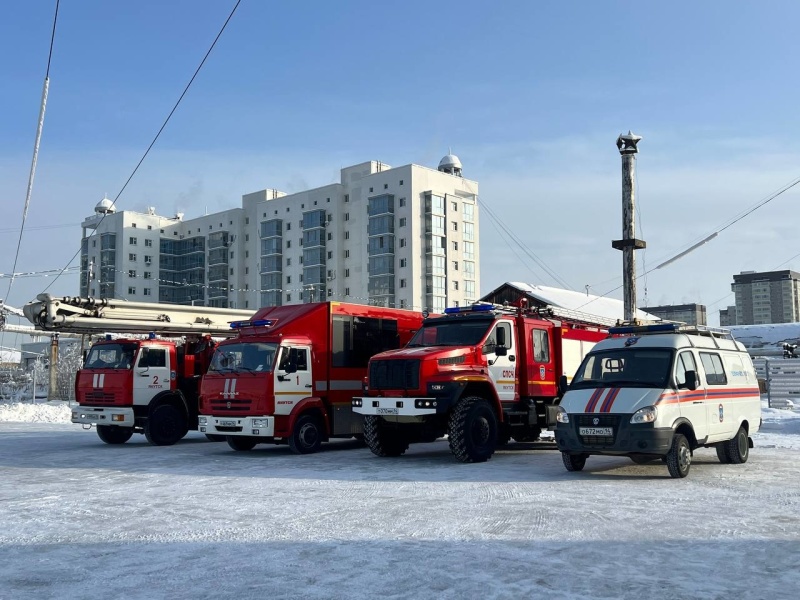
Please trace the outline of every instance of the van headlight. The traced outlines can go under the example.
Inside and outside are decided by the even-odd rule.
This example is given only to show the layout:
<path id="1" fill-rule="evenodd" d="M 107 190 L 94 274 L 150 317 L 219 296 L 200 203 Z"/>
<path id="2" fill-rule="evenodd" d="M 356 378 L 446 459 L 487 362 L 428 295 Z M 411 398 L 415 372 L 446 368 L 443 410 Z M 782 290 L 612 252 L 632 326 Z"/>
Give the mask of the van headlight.
<path id="1" fill-rule="evenodd" d="M 631 424 L 651 423 L 655 421 L 657 417 L 657 408 L 654 406 L 647 406 L 636 411 L 633 415 L 630 421 Z"/>
<path id="2" fill-rule="evenodd" d="M 570 421 L 569 415 L 563 407 L 559 406 L 558 405 L 556 415 L 556 421 L 559 423 L 567 424 L 571 422 Z"/>

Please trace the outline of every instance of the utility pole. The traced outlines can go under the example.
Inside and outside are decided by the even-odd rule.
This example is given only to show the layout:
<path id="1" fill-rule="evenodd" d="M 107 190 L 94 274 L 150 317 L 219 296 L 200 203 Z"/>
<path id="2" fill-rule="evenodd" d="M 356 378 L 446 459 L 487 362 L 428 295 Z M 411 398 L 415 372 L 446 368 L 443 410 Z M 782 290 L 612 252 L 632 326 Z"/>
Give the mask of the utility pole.
<path id="1" fill-rule="evenodd" d="M 630 131 L 626 134 L 621 134 L 616 142 L 622 161 L 622 221 L 623 239 L 612 241 L 612 247 L 623 251 L 623 265 L 624 307 L 625 321 L 630 322 L 635 321 L 636 309 L 636 279 L 635 250 L 646 248 L 646 242 L 635 238 L 635 156 L 638 152 L 637 144 L 643 137 L 634 134 Z"/>
<path id="2" fill-rule="evenodd" d="M 54 333 L 51 338 L 50 351 L 49 374 L 49 385 L 47 399 L 48 401 L 58 399 L 58 388 L 57 384 L 58 366 L 58 341 L 59 335 L 58 333 Z"/>

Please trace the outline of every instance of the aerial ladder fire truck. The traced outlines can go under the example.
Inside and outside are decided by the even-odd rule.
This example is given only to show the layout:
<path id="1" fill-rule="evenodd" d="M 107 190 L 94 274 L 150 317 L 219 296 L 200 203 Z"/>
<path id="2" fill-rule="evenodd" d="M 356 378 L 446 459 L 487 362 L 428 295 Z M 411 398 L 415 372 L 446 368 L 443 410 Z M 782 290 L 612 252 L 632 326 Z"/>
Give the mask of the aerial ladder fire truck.
<path id="1" fill-rule="evenodd" d="M 215 338 L 234 335 L 229 322 L 249 318 L 254 312 L 233 309 L 137 302 L 103 298 L 61 297 L 42 294 L 23 307 L 24 316 L 40 330 L 87 335 L 99 339 L 92 344 L 75 381 L 75 394 L 78 405 L 72 412 L 72 422 L 95 428 L 101 440 L 108 444 L 123 444 L 135 433 L 143 433 L 152 445 L 172 445 L 184 437 L 188 431 L 197 429 L 199 383 L 208 366 L 216 344 Z"/>

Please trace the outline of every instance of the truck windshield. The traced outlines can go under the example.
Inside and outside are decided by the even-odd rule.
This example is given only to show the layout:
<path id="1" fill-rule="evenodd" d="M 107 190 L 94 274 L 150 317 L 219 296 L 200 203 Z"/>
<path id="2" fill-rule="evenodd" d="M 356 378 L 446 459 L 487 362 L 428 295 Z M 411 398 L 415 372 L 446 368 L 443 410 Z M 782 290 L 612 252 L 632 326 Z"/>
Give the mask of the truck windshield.
<path id="1" fill-rule="evenodd" d="M 665 388 L 668 384 L 673 355 L 673 351 L 669 349 L 644 349 L 621 348 L 612 350 L 602 351 L 586 355 L 571 384 L 570 389 L 580 389 L 606 387 L 646 387 Z"/>
<path id="2" fill-rule="evenodd" d="M 434 322 L 423 325 L 409 342 L 408 347 L 451 346 L 474 346 L 480 343 L 489 328 L 495 322 L 491 320 L 444 320 L 440 323 Z"/>
<path id="3" fill-rule="evenodd" d="M 222 344 L 218 346 L 212 358 L 208 373 L 222 373 L 244 371 L 256 373 L 272 371 L 277 348 L 277 343 L 245 342 L 247 343 L 238 343 Z"/>
<path id="4" fill-rule="evenodd" d="M 91 349 L 84 364 L 84 368 L 91 369 L 131 369 L 133 365 L 134 357 L 137 348 L 137 344 L 131 343 L 105 343 L 101 344 L 95 344 Z"/>

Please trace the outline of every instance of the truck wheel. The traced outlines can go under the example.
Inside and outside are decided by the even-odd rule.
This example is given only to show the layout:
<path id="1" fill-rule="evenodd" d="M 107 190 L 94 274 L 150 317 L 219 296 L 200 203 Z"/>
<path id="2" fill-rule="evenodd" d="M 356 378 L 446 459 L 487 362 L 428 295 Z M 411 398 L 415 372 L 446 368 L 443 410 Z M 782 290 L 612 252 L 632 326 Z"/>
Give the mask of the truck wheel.
<path id="1" fill-rule="evenodd" d="M 236 451 L 250 451 L 256 446 L 257 442 L 255 439 L 243 436 L 226 436 L 226 440 L 230 448 Z"/>
<path id="2" fill-rule="evenodd" d="M 104 443 L 112 445 L 124 444 L 126 442 L 133 436 L 133 428 L 103 425 L 99 425 L 96 427 L 98 436 Z"/>
<path id="3" fill-rule="evenodd" d="M 727 445 L 726 441 L 715 445 L 717 456 L 720 463 L 725 464 L 730 464 L 731 462 L 730 456 L 728 454 Z"/>
<path id="4" fill-rule="evenodd" d="M 742 464 L 748 461 L 749 455 L 749 442 L 747 432 L 744 427 L 740 427 L 734 437 L 730 440 L 724 443 L 727 455 L 731 464 Z"/>
<path id="5" fill-rule="evenodd" d="M 186 418 L 177 408 L 171 405 L 161 405 L 156 408 L 147 420 L 145 425 L 144 432 L 147 439 L 150 444 L 158 446 L 166 446 L 174 444 L 185 436 L 188 430 Z"/>
<path id="6" fill-rule="evenodd" d="M 222 435 L 214 434 L 206 434 L 206 436 L 207 440 L 213 442 L 222 442 L 226 441 L 226 436 Z"/>
<path id="7" fill-rule="evenodd" d="M 449 445 L 452 453 L 460 462 L 484 462 L 491 458 L 496 448 L 498 423 L 496 415 L 490 405 L 483 399 L 479 397 L 466 397 L 458 401 L 451 414 L 448 425 L 448 435 Z"/>
<path id="8" fill-rule="evenodd" d="M 292 452 L 296 454 L 308 454 L 316 452 L 320 449 L 323 433 L 321 425 L 318 418 L 313 415 L 303 415 L 296 421 L 291 435 L 288 440 L 289 446 Z"/>
<path id="9" fill-rule="evenodd" d="M 409 446 L 409 440 L 399 429 L 387 427 L 379 416 L 365 416 L 364 423 L 364 440 L 374 455 L 381 457 L 395 457 L 400 456 L 405 453 Z"/>
<path id="10" fill-rule="evenodd" d="M 562 452 L 562 460 L 566 470 L 571 472 L 582 471 L 585 465 L 588 455 L 584 454 L 571 454 L 566 452 Z"/>
<path id="11" fill-rule="evenodd" d="M 687 476 L 690 469 L 692 457 L 689 443 L 685 436 L 681 434 L 675 434 L 672 445 L 667 455 L 667 465 L 671 477 L 676 478 L 683 478 Z"/>

